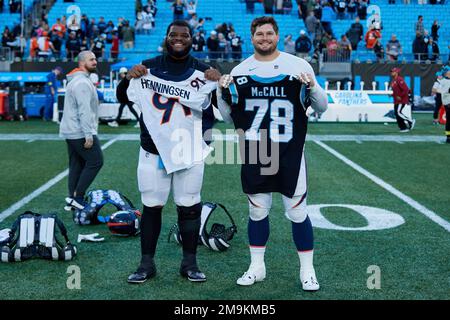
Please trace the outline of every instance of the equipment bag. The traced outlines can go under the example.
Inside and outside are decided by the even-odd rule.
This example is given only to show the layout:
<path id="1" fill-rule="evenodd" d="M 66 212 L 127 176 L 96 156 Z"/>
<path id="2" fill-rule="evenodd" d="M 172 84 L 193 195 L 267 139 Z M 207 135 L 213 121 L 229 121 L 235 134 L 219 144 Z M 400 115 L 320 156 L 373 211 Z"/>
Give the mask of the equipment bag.
<path id="1" fill-rule="evenodd" d="M 67 235 L 67 230 L 61 220 L 54 214 L 43 215 L 29 211 L 20 215 L 13 224 L 9 233 L 9 237 L 0 243 L 1 261 L 4 262 L 23 261 L 35 257 L 51 260 L 55 260 L 68 261 L 73 259 L 77 253 L 76 246 L 71 244 Z M 65 241 L 61 241 L 56 236 L 58 229 Z"/>

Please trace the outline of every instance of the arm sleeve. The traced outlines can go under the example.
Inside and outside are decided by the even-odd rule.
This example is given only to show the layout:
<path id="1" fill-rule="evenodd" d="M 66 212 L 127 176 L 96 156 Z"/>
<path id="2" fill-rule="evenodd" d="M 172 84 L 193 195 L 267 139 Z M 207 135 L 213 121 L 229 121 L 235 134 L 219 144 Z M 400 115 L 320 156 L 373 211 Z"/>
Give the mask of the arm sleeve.
<path id="1" fill-rule="evenodd" d="M 306 73 L 313 75 L 315 84 L 311 89 L 310 94 L 311 105 L 312 109 L 316 111 L 321 113 L 326 111 L 328 106 L 328 99 L 327 95 L 325 91 L 319 84 L 315 76 L 314 71 L 311 66 L 307 63 L 306 64 Z"/>
<path id="2" fill-rule="evenodd" d="M 94 120 L 93 112 L 90 104 L 92 92 L 88 84 L 82 83 L 77 86 L 77 89 L 75 97 L 77 105 L 78 111 L 78 115 L 80 123 L 81 129 L 85 136 L 85 138 L 91 138 L 96 132 L 96 123 Z"/>
<path id="3" fill-rule="evenodd" d="M 231 100 L 231 94 L 229 90 L 230 89 L 223 89 L 218 86 L 217 89 L 217 106 L 220 113 L 225 123 L 232 123 L 233 121 L 230 114 L 231 114 L 231 106 L 230 108 Z"/>

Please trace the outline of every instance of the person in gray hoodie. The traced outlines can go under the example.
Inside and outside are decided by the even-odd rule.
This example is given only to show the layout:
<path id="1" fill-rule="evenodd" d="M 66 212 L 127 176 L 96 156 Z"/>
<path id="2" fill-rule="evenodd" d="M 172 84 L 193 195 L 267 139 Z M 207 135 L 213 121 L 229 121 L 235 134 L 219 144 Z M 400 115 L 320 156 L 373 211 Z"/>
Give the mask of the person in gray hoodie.
<path id="1" fill-rule="evenodd" d="M 94 85 L 88 76 L 96 70 L 97 63 L 96 56 L 90 51 L 81 51 L 78 56 L 78 67 L 70 72 L 67 76 L 68 83 L 65 94 L 63 115 L 60 126 L 60 136 L 66 140 L 68 148 L 69 160 L 69 173 L 68 182 L 69 196 L 65 199 L 67 204 L 65 210 L 70 210 L 74 208 L 83 209 L 86 204 L 84 199 L 86 191 L 97 175 L 103 164 L 103 156 L 99 141 L 97 137 L 98 125 L 98 96 Z"/>

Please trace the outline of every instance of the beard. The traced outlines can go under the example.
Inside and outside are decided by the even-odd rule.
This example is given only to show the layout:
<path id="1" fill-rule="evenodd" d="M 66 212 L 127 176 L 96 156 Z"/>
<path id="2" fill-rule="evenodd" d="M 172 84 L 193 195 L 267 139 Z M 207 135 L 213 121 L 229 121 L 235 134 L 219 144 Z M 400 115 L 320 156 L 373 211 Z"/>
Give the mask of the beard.
<path id="1" fill-rule="evenodd" d="M 96 66 L 94 67 L 89 67 L 87 66 L 85 67 L 88 72 L 91 73 L 95 73 L 97 71 L 97 67 Z"/>
<path id="2" fill-rule="evenodd" d="M 274 45 L 267 49 L 263 50 L 260 49 L 256 46 L 254 46 L 254 49 L 259 55 L 264 56 L 268 56 L 272 54 L 276 51 L 277 47 L 278 46 Z"/>
<path id="3" fill-rule="evenodd" d="M 185 50 L 179 51 L 174 50 L 172 46 L 166 41 L 166 45 L 167 51 L 169 54 L 171 56 L 178 59 L 186 57 L 189 53 L 191 49 L 191 45 L 186 46 Z"/>

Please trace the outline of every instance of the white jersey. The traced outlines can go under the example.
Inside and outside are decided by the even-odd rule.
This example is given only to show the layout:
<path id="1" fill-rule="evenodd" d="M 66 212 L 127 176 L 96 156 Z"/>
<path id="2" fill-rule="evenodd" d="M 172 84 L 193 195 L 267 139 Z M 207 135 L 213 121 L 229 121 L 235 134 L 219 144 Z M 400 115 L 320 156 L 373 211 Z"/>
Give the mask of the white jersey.
<path id="1" fill-rule="evenodd" d="M 312 74 L 315 81 L 315 86 L 311 88 L 310 94 L 311 104 L 311 108 L 318 112 L 322 112 L 326 111 L 328 103 L 327 95 L 317 82 L 314 75 L 314 71 L 309 63 L 305 60 L 288 53 L 280 51 L 279 57 L 271 61 L 258 61 L 253 55 L 246 59 L 234 68 L 231 72 L 231 76 L 255 76 L 267 80 L 270 78 L 275 78 L 281 75 L 287 75 L 298 76 L 302 73 Z M 232 122 L 230 115 L 230 108 L 221 98 L 221 91 L 219 87 L 218 94 L 218 108 L 225 122 Z"/>
<path id="2" fill-rule="evenodd" d="M 445 105 L 450 105 L 450 79 L 446 78 L 443 78 L 439 80 L 439 85 L 437 89 L 438 92 L 441 93 L 442 97 L 442 103 Z"/>
<path id="3" fill-rule="evenodd" d="M 209 106 L 211 93 L 216 87 L 216 82 L 205 80 L 203 72 L 193 69 L 183 76 L 172 76 L 154 69 L 148 69 L 147 75 L 137 79 L 132 79 L 127 90 L 128 99 L 140 107 L 145 125 L 148 130 L 159 153 L 163 164 L 168 174 L 173 172 L 191 167 L 196 163 L 203 161 L 212 149 L 204 141 L 202 133 L 202 110 Z"/>

